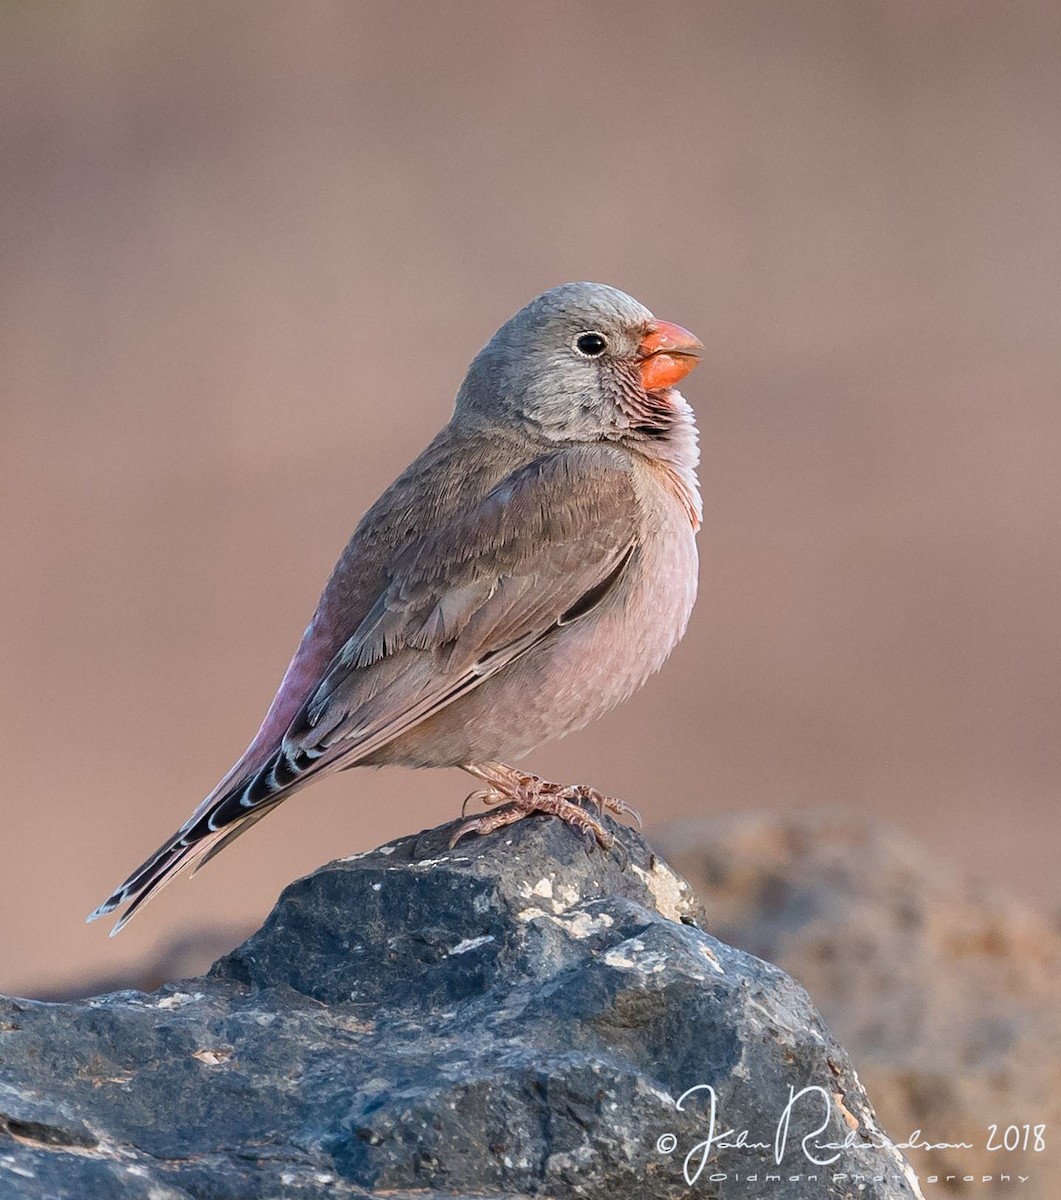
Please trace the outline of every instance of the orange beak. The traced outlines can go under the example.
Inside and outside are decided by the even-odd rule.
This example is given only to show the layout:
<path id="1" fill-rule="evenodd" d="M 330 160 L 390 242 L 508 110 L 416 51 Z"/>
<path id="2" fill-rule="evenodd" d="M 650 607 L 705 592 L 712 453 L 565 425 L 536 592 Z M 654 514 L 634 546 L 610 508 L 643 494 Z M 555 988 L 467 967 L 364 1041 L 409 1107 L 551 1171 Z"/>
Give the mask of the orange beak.
<path id="1" fill-rule="evenodd" d="M 664 321 L 655 321 L 651 329 L 642 340 L 640 348 L 640 375 L 642 384 L 646 391 L 653 392 L 672 387 L 695 368 L 704 348 L 703 343 L 687 330 L 675 324 Z"/>

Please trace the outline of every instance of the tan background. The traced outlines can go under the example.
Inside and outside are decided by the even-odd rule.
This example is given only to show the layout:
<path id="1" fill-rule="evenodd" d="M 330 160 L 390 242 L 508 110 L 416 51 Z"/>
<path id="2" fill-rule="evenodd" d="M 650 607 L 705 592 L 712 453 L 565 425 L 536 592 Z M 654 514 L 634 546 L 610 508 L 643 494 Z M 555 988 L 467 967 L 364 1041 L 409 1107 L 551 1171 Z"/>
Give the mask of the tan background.
<path id="1" fill-rule="evenodd" d="M 463 776 L 357 773 L 324 782 L 286 806 L 191 884 L 177 883 L 114 943 L 82 916 L 186 815 L 252 735 L 337 553 L 362 510 L 443 423 L 467 361 L 500 321 L 542 288 L 573 277 L 611 281 L 703 336 L 710 353 L 686 389 L 704 430 L 703 594 L 686 641 L 664 674 L 606 722 L 533 758 L 536 769 L 621 793 L 657 823 L 681 813 L 840 803 L 893 817 L 934 852 L 1052 908 L 1057 902 L 1061 509 L 1061 6 L 1053 3 L 405 3 L 171 4 L 132 2 L 0 6 L 0 437 L 0 727 L 4 728 L 0 860 L 0 989 L 33 993 L 92 975 L 131 978 L 157 943 L 219 925 L 218 945 L 263 917 L 282 884 L 329 858 L 453 816 L 468 785 Z"/>

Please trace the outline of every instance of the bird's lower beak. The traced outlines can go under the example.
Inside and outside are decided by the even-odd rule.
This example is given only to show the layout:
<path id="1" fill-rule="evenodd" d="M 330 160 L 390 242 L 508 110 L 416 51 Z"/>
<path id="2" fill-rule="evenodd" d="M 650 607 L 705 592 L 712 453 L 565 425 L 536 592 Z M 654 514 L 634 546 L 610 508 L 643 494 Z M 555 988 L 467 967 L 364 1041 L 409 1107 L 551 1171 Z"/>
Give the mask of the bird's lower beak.
<path id="1" fill-rule="evenodd" d="M 673 386 L 693 370 L 697 364 L 704 347 L 702 342 L 681 326 L 665 321 L 655 321 L 649 331 L 642 340 L 640 348 L 640 375 L 642 384 L 646 391 L 656 391 Z"/>

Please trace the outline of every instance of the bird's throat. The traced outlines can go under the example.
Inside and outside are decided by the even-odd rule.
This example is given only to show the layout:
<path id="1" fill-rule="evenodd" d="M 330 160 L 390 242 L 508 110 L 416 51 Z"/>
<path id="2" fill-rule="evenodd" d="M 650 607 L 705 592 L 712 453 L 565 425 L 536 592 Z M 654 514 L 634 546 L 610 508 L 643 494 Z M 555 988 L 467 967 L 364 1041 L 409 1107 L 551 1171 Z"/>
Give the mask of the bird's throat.
<path id="1" fill-rule="evenodd" d="M 664 485 L 686 509 L 693 529 L 699 529 L 702 519 L 702 503 L 696 471 L 699 461 L 698 431 L 693 411 L 677 389 L 667 389 L 666 393 L 647 394 L 648 404 L 640 403 L 634 412 L 627 410 L 632 422 L 622 441 L 646 459 L 659 476 Z"/>

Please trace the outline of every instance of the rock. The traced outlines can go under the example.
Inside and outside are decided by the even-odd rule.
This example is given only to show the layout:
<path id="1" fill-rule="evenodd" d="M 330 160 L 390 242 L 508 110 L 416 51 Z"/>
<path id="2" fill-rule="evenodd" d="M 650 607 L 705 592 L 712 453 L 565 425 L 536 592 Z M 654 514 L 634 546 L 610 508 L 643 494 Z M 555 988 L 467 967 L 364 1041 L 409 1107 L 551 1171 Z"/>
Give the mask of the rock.
<path id="1" fill-rule="evenodd" d="M 779 816 L 769 814 L 683 821 L 660 832 L 656 842 L 695 887 L 711 915 L 709 929 L 723 940 L 775 962 L 802 982 L 849 1052 L 887 1130 L 901 1142 L 928 1142 L 939 1148 L 905 1150 L 922 1181 L 938 1176 L 994 1178 L 1007 1173 L 1023 1197 L 1050 1200 L 1057 1196 L 1061 1162 L 1055 1141 L 1061 1117 L 1061 937 L 1054 926 L 1021 904 L 955 876 L 939 860 L 886 826 L 840 812 Z"/>
<path id="2" fill-rule="evenodd" d="M 734 1197 L 767 1194 L 774 1200 L 855 1196 L 892 1200 L 920 1195 L 907 1165 L 881 1132 L 847 1058 L 794 980 L 768 964 L 721 943 L 698 928 L 706 916 L 688 886 L 632 831 L 615 827 L 624 856 L 587 853 L 577 837 L 553 820 L 536 819 L 447 851 L 448 826 L 330 864 L 287 888 L 263 928 L 204 976 L 146 994 L 131 990 L 61 1005 L 7 998 L 0 1005 L 0 1197 L 236 1200 L 414 1194 L 419 1197 Z M 718 1101 L 717 1134 L 733 1131 L 690 1185 L 709 1132 L 709 1087 Z M 794 1093 L 780 1167 L 774 1160 L 775 1137 Z"/>

